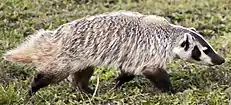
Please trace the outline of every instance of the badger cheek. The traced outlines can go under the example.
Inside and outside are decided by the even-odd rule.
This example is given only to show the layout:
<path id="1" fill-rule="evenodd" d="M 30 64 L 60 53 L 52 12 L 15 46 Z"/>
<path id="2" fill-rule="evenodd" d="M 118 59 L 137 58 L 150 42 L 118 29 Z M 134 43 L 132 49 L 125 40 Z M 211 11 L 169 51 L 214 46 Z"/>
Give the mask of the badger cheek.
<path id="1" fill-rule="evenodd" d="M 201 58 L 199 59 L 203 60 L 201 62 L 206 65 L 213 66 L 215 64 L 212 63 L 212 59 L 208 56 L 206 54 L 202 54 Z"/>
<path id="2" fill-rule="evenodd" d="M 182 59 L 183 60 L 187 60 L 188 58 L 188 52 L 185 51 L 184 48 L 180 48 L 178 47 L 173 49 L 173 53 L 175 54 L 175 58 Z"/>
<path id="3" fill-rule="evenodd" d="M 177 47 L 172 49 L 174 50 L 172 51 L 174 55 L 175 58 L 177 59 L 181 59 L 181 54 L 180 56 L 181 49 Z"/>

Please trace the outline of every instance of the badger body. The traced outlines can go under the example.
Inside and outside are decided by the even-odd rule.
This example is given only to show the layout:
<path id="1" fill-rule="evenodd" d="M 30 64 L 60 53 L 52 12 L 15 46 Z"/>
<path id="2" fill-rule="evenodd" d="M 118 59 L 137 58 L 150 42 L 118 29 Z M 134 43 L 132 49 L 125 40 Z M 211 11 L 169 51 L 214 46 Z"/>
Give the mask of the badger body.
<path id="1" fill-rule="evenodd" d="M 150 17 L 131 15 L 125 15 L 121 13 L 116 15 L 110 15 L 96 17 L 79 21 L 75 21 L 63 27 L 69 27 L 69 29 L 60 30 L 58 34 L 65 37 L 62 45 L 63 47 L 61 52 L 67 52 L 66 55 L 71 62 L 73 62 L 74 68 L 74 72 L 77 70 L 82 69 L 90 65 L 97 66 L 110 66 L 127 70 L 126 72 L 130 72 L 139 75 L 144 66 L 150 65 L 154 65 L 157 67 L 166 67 L 166 62 L 169 58 L 173 56 L 171 52 L 174 39 L 173 35 L 167 35 L 172 32 L 171 28 L 167 22 L 163 21 L 159 22 L 160 23 L 151 22 L 151 19 L 159 18 L 161 17 Z M 64 30 L 71 30 L 67 33 L 63 33 Z M 165 27 L 167 29 L 162 29 L 161 27 Z M 163 35 L 157 34 L 159 33 L 163 33 Z"/>
<path id="2" fill-rule="evenodd" d="M 39 72 L 31 84 L 30 93 L 34 93 L 41 88 L 53 83 L 59 82 L 67 77 L 67 76 L 72 75 L 73 79 L 73 85 L 87 92 L 92 92 L 90 88 L 88 88 L 88 82 L 93 72 L 94 66 L 99 66 L 114 67 L 120 69 L 121 73 L 117 79 L 117 83 L 116 87 L 120 87 L 123 83 L 131 80 L 136 75 L 143 75 L 151 81 L 154 85 L 162 90 L 166 90 L 168 91 L 172 89 L 170 80 L 166 71 L 168 61 L 174 58 L 180 58 L 186 60 L 193 60 L 202 62 L 204 64 L 215 65 L 224 63 L 224 59 L 218 55 L 206 41 L 197 32 L 185 27 L 173 25 L 163 18 L 155 15 L 144 15 L 137 12 L 123 11 L 107 13 L 94 16 L 86 17 L 79 19 L 63 25 L 52 31 L 39 31 L 34 35 L 31 36 L 18 47 L 15 49 L 8 51 L 4 56 L 6 60 L 20 62 L 30 62 L 35 64 Z M 208 55 L 202 52 L 207 49 Z"/>

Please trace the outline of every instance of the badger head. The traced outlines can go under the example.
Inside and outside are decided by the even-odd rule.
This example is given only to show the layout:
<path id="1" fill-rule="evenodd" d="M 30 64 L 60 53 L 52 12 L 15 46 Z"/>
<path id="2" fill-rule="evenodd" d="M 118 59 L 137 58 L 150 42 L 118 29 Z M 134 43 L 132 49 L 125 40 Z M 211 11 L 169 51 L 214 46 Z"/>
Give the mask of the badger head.
<path id="1" fill-rule="evenodd" d="M 173 49 L 173 52 L 176 58 L 178 58 L 191 62 L 196 62 L 201 64 L 213 66 L 214 65 L 220 65 L 225 62 L 225 59 L 219 55 L 217 53 L 201 35 L 193 29 L 184 28 L 183 35 L 184 36 L 177 40 L 176 45 Z"/>

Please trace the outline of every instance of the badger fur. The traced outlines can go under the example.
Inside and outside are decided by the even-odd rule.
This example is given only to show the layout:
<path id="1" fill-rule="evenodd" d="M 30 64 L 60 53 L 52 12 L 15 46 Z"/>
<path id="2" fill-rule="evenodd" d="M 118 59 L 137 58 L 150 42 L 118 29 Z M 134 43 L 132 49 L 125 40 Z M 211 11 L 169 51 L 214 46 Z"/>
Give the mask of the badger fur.
<path id="1" fill-rule="evenodd" d="M 38 74 L 33 78 L 29 92 L 31 96 L 33 94 L 40 89 L 52 83 L 56 83 L 66 78 L 71 75 L 73 79 L 72 84 L 77 87 L 82 91 L 91 93 L 92 91 L 88 86 L 88 82 L 93 73 L 94 66 L 99 66 L 114 67 L 120 69 L 121 73 L 117 79 L 116 87 L 120 87 L 124 83 L 133 79 L 134 75 L 142 75 L 151 81 L 158 89 L 165 91 L 172 91 L 172 85 L 166 70 L 168 62 L 174 58 L 179 58 L 188 61 L 194 61 L 209 65 L 219 65 L 225 62 L 224 58 L 217 54 L 204 38 L 197 32 L 188 28 L 171 24 L 165 19 L 161 17 L 153 15 L 144 15 L 137 12 L 125 11 L 119 11 L 115 12 L 107 13 L 82 18 L 63 25 L 52 31 L 41 30 L 28 38 L 20 45 L 16 48 L 9 51 L 4 54 L 4 58 L 9 61 L 33 63 L 37 68 Z"/>

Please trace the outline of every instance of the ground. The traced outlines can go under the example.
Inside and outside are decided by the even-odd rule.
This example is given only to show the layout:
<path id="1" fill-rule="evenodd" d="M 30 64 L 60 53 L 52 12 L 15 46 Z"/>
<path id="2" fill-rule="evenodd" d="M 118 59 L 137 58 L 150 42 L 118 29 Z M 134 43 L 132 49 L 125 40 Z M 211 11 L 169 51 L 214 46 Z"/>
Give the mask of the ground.
<path id="1" fill-rule="evenodd" d="M 226 58 L 226 63 L 220 66 L 209 67 L 193 63 L 188 63 L 181 61 L 175 61 L 169 64 L 168 69 L 174 88 L 179 91 L 175 94 L 170 94 L 153 91 L 151 83 L 148 80 L 141 76 L 137 76 L 133 81 L 125 84 L 123 90 L 119 91 L 109 91 L 114 85 L 114 79 L 118 74 L 117 70 L 100 67 L 96 68 L 94 75 L 91 79 L 90 87 L 94 89 L 98 87 L 96 94 L 93 96 L 80 93 L 72 90 L 69 82 L 65 80 L 57 84 L 51 85 L 39 91 L 35 96 L 30 99 L 26 99 L 26 92 L 33 76 L 36 72 L 34 67 L 23 64 L 11 63 L 0 59 L 0 104 L 12 105 L 25 104 L 47 105 L 51 104 L 60 105 L 66 104 L 70 105 L 75 104 L 126 104 L 165 105 L 226 105 L 231 104 L 231 51 L 230 52 L 231 44 L 231 0 L 113 0 L 29 0 L 2 0 L 0 6 L 0 57 L 6 51 L 14 47 L 24 40 L 25 37 L 32 34 L 37 30 L 42 29 L 55 29 L 60 25 L 85 16 L 97 14 L 105 12 L 120 10 L 128 10 L 137 11 L 146 14 L 153 14 L 165 17 L 169 21 L 174 24 L 181 25 L 187 27 L 193 27 L 203 35 L 211 44 L 217 52 Z"/>

